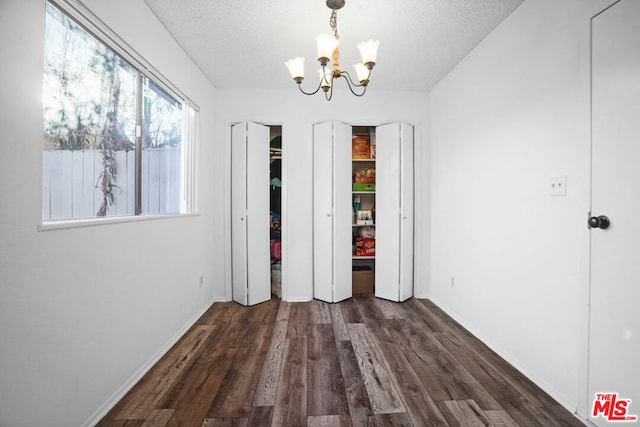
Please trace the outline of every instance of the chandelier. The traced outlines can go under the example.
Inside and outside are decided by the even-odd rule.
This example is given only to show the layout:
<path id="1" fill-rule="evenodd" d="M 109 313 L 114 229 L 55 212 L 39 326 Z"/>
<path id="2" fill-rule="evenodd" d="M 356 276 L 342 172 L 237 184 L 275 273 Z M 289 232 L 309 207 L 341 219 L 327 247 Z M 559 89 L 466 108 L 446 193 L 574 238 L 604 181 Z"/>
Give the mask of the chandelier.
<path id="1" fill-rule="evenodd" d="M 375 64 L 379 41 L 370 40 L 362 42 L 357 45 L 362 58 L 362 62 L 354 65 L 358 83 L 354 81 L 349 73 L 340 69 L 339 62 L 339 37 L 337 29 L 337 11 L 344 6 L 346 0 L 326 0 L 327 7 L 332 10 L 329 22 L 333 35 L 327 34 L 321 34 L 316 37 L 318 62 L 322 68 L 318 70 L 320 80 L 316 89 L 310 93 L 302 89 L 301 84 L 304 78 L 304 57 L 298 57 L 288 60 L 285 64 L 301 92 L 306 95 L 315 95 L 321 88 L 327 101 L 331 100 L 333 93 L 333 84 L 335 80 L 341 77 L 345 79 L 350 90 L 354 95 L 359 97 L 364 95 L 370 80 L 371 72 Z M 332 64 L 328 65 L 331 59 Z"/>

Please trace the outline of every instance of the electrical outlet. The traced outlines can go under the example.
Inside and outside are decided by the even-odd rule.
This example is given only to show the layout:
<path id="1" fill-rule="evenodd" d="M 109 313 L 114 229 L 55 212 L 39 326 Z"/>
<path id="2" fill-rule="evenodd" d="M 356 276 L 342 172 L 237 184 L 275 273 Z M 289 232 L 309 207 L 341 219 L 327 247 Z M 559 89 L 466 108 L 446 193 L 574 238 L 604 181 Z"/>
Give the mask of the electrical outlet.
<path id="1" fill-rule="evenodd" d="M 567 192 L 566 190 L 567 186 L 567 175 L 561 176 L 553 176 L 549 178 L 549 196 L 566 196 Z"/>
<path id="2" fill-rule="evenodd" d="M 450 286 L 452 287 L 456 286 L 455 285 L 454 277 L 452 275 L 450 281 Z"/>
<path id="3" fill-rule="evenodd" d="M 199 283 L 199 287 L 202 287 L 204 282 L 204 279 L 202 275 L 200 277 Z"/>

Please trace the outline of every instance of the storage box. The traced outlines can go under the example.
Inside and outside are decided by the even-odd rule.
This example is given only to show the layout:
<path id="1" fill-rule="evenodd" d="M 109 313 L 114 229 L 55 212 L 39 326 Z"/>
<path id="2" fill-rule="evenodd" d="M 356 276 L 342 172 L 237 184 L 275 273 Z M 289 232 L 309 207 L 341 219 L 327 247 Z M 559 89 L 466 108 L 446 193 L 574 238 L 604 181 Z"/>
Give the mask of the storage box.
<path id="1" fill-rule="evenodd" d="M 368 270 L 356 270 L 352 271 L 352 291 L 354 294 L 369 293 L 374 293 L 374 272 L 368 267 L 364 267 Z"/>
<path id="2" fill-rule="evenodd" d="M 352 191 L 361 191 L 365 192 L 369 191 L 371 192 L 375 192 L 376 187 L 375 183 L 353 183 L 352 186 Z"/>
<path id="3" fill-rule="evenodd" d="M 281 278 L 281 274 L 280 265 L 278 264 L 276 265 L 272 265 L 271 274 L 271 293 L 276 295 L 279 298 L 281 298 L 282 291 Z"/>
<path id="4" fill-rule="evenodd" d="M 370 140 L 369 135 L 363 134 L 356 134 L 352 136 L 352 159 L 370 159 Z"/>

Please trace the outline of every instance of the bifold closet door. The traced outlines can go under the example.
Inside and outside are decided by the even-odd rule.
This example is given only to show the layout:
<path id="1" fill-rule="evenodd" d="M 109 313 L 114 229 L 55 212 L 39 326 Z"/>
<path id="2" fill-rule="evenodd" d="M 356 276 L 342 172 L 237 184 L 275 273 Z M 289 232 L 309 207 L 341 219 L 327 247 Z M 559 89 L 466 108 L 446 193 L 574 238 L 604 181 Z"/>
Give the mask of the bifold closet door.
<path id="1" fill-rule="evenodd" d="M 231 158 L 231 225 L 232 255 L 232 284 L 233 300 L 243 305 L 252 305 L 269 300 L 271 295 L 270 272 L 269 189 L 270 184 L 269 159 L 269 144 L 270 132 L 267 126 L 244 122 L 232 125 Z"/>
<path id="2" fill-rule="evenodd" d="M 376 251 L 375 296 L 397 302 L 410 298 L 413 294 L 414 200 L 414 178 L 413 157 L 414 147 L 413 126 L 402 123 L 394 123 L 376 127 Z"/>
<path id="3" fill-rule="evenodd" d="M 314 125 L 313 132 L 313 278 L 314 298 L 328 302 L 337 302 L 352 297 L 351 265 L 352 261 L 352 235 L 351 224 L 352 220 L 351 183 L 351 126 L 336 122 L 325 122 Z"/>

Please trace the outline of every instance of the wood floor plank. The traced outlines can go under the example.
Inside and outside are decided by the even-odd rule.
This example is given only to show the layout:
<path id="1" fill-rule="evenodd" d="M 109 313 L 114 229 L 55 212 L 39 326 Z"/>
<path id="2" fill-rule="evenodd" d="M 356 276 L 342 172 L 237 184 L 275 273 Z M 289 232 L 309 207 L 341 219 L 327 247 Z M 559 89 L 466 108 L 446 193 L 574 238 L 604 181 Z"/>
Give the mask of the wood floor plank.
<path id="1" fill-rule="evenodd" d="M 400 397 L 412 420 L 415 425 L 446 426 L 445 419 L 438 406 L 430 394 L 430 390 L 425 387 L 411 365 L 405 357 L 404 350 L 394 342 L 393 338 L 386 327 L 368 328 L 374 341 L 384 356 L 384 361 L 388 368 L 394 383 L 399 391 Z"/>
<path id="2" fill-rule="evenodd" d="M 202 346 L 201 350 L 189 368 L 183 370 L 177 379 L 170 388 L 156 404 L 155 408 L 168 409 L 177 408 L 183 401 L 191 399 L 188 395 L 191 389 L 202 387 L 202 382 L 207 379 L 206 391 L 212 400 L 234 357 L 239 346 L 247 331 L 246 327 L 236 322 L 220 323 L 213 326 L 213 330 L 206 341 Z M 213 378 L 217 378 L 217 383 L 211 383 Z M 210 370 L 209 367 L 215 367 L 215 370 Z"/>
<path id="3" fill-rule="evenodd" d="M 394 414 L 375 414 L 375 420 L 377 427 L 414 427 L 413 423 L 408 413 L 398 413 Z M 415 426 L 416 427 L 424 427 L 422 426 Z"/>
<path id="4" fill-rule="evenodd" d="M 134 420 L 112 419 L 105 419 L 98 423 L 96 427 L 142 427 L 144 420 Z"/>
<path id="5" fill-rule="evenodd" d="M 226 306 L 224 311 L 220 315 L 220 320 L 225 323 L 236 322 L 241 323 L 245 323 L 252 317 L 254 307 L 248 307 L 244 306 L 232 301 L 227 302 L 216 303 L 218 304 Z"/>
<path id="6" fill-rule="evenodd" d="M 273 413 L 273 406 L 254 406 L 247 420 L 247 426 L 254 427 L 269 427 L 273 424 L 271 424 Z"/>
<path id="7" fill-rule="evenodd" d="M 373 326 L 378 324 L 385 319 L 385 314 L 380 308 L 380 306 L 374 303 L 375 297 L 371 294 L 357 294 L 352 298 L 355 306 L 356 306 L 362 320 L 365 324 Z"/>
<path id="8" fill-rule="evenodd" d="M 423 323 L 390 321 L 386 323 L 398 345 L 405 348 L 404 354 L 407 360 L 435 401 L 474 399 L 482 409 L 502 409 L 499 404 L 482 386 L 430 333 L 426 333 L 422 327 Z"/>
<path id="9" fill-rule="evenodd" d="M 275 320 L 276 306 L 263 303 L 255 307 L 254 322 L 247 325 L 247 332 L 245 336 L 245 345 L 239 347 L 233 362 L 228 370 L 217 394 L 207 414 L 207 418 L 245 418 L 249 415 L 255 395 L 256 388 L 260 375 L 260 370 L 255 368 L 263 366 L 274 328 L 274 322 L 263 323 L 265 317 Z"/>
<path id="10" fill-rule="evenodd" d="M 213 304 L 207 310 L 198 320 L 195 324 L 213 325 L 226 322 L 226 318 L 229 316 L 228 313 L 231 310 L 235 309 L 235 303 L 229 302 L 220 302 Z"/>
<path id="11" fill-rule="evenodd" d="M 286 338 L 288 323 L 288 319 L 277 320 L 261 372 L 256 391 L 254 402 L 254 406 L 272 406 L 275 404 L 280 375 L 284 359 L 285 342 Z"/>
<path id="12" fill-rule="evenodd" d="M 173 409 L 154 409 L 147 418 L 142 425 L 142 427 L 166 427 L 170 419 L 173 415 L 174 411 Z"/>
<path id="13" fill-rule="evenodd" d="M 211 325 L 198 325 L 188 331 L 184 337 L 154 366 L 132 390 L 128 402 L 114 418 L 119 419 L 146 419 L 157 403 L 171 387 L 183 371 L 189 368 L 198 355 L 198 351 L 203 345 L 213 329 Z"/>
<path id="14" fill-rule="evenodd" d="M 287 338 L 285 348 L 285 363 L 286 369 L 282 369 L 280 383 L 273 412 L 272 426 L 281 426 L 302 427 L 306 426 L 307 412 L 306 372 L 307 350 L 307 337 L 300 337 L 298 338 Z"/>
<path id="15" fill-rule="evenodd" d="M 232 363 L 236 356 L 238 348 L 220 348 L 214 353 L 215 363 L 199 362 L 193 365 L 181 383 L 181 387 L 174 392 L 171 400 L 166 401 L 166 405 L 175 408 L 174 412 L 166 425 L 171 427 L 189 425 L 199 425 L 208 412 L 211 405 L 221 386 Z"/>
<path id="16" fill-rule="evenodd" d="M 252 427 L 247 422 L 247 418 L 206 418 L 201 425 L 201 427 Z"/>
<path id="17" fill-rule="evenodd" d="M 340 370 L 340 364 L 337 352 L 335 339 L 333 333 L 333 328 L 331 324 L 313 324 L 308 327 L 307 348 L 307 416 L 326 415 L 343 415 L 348 414 L 348 405 L 345 393 L 344 380 Z"/>
<path id="18" fill-rule="evenodd" d="M 317 416 L 308 416 L 307 421 L 307 427 L 350 427 L 352 426 L 350 417 L 347 415 L 321 415 Z"/>
<path id="19" fill-rule="evenodd" d="M 278 310 L 276 317 L 276 321 L 281 321 L 285 320 L 288 321 L 290 316 L 291 309 L 292 303 L 287 302 L 285 301 L 281 301 Z"/>
<path id="20" fill-rule="evenodd" d="M 407 312 L 411 316 L 413 321 L 425 323 L 427 329 L 431 332 L 442 332 L 440 331 L 450 330 L 450 327 L 440 315 L 445 313 L 441 312 L 434 312 L 430 307 L 423 304 L 423 300 L 413 298 L 407 301 Z"/>
<path id="21" fill-rule="evenodd" d="M 485 413 L 488 419 L 492 422 L 495 427 L 519 427 L 517 423 L 512 419 L 506 411 L 502 410 L 484 410 Z"/>
<path id="22" fill-rule="evenodd" d="M 331 304 L 329 307 L 333 326 L 335 339 L 338 341 L 350 340 L 350 339 L 340 306 L 336 304 Z"/>
<path id="23" fill-rule="evenodd" d="M 449 425 L 458 425 L 472 427 L 480 427 L 493 426 L 492 422 L 485 414 L 479 406 L 472 400 L 451 400 L 438 403 Z"/>
<path id="24" fill-rule="evenodd" d="M 339 306 L 342 312 L 343 318 L 346 324 L 355 323 L 364 323 L 364 320 L 357 305 L 354 298 L 351 298 L 344 301 L 340 302 Z"/>
<path id="25" fill-rule="evenodd" d="M 292 304 L 289 318 L 287 334 L 287 338 L 300 337 L 307 337 L 307 328 L 309 324 L 309 312 L 310 302 L 305 302 L 303 303 Z"/>
<path id="26" fill-rule="evenodd" d="M 270 300 L 260 303 L 252 307 L 245 307 L 252 313 L 249 322 L 253 322 L 267 324 L 272 324 L 276 320 L 279 309 L 279 306 L 281 302 L 279 298 L 272 297 Z"/>
<path id="27" fill-rule="evenodd" d="M 331 305 L 323 301 L 318 300 L 314 300 L 310 302 L 309 319 L 309 323 L 314 324 L 331 324 L 331 315 L 329 307 Z"/>
<path id="28" fill-rule="evenodd" d="M 350 341 L 341 340 L 336 342 L 337 350 L 340 363 L 340 368 L 345 384 L 345 391 L 352 423 L 353 426 L 375 426 L 375 420 L 368 395 L 365 388 L 364 381 L 359 368 L 357 359 Z"/>
<path id="29" fill-rule="evenodd" d="M 384 319 L 404 319 L 403 310 L 399 310 L 399 305 L 402 303 L 398 303 L 383 299 L 375 297 L 371 299 L 371 304 L 376 306 L 382 315 Z"/>
<path id="30" fill-rule="evenodd" d="M 365 325 L 360 323 L 346 325 L 347 326 L 353 347 L 364 382 L 365 387 L 370 400 L 372 409 L 375 414 L 406 412 L 391 377 L 384 364 L 382 358 L 369 334 Z"/>

